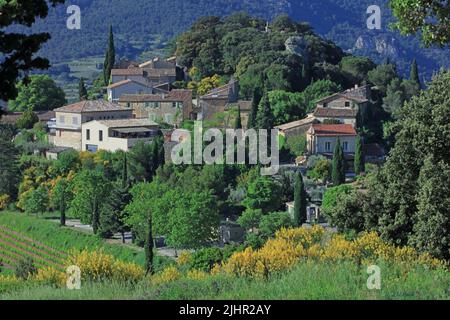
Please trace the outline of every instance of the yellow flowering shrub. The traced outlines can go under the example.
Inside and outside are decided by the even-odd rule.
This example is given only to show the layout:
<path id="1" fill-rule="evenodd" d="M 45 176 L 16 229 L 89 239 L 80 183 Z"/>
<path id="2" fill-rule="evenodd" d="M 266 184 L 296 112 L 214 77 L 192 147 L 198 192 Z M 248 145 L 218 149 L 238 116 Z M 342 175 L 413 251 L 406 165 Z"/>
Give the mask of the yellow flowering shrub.
<path id="1" fill-rule="evenodd" d="M 17 276 L 9 275 L 0 275 L 0 285 L 4 285 L 8 286 L 11 285 L 15 285 L 19 284 L 24 281 L 23 280 L 16 277 Z"/>
<path id="2" fill-rule="evenodd" d="M 177 264 L 180 266 L 182 266 L 190 264 L 192 261 L 193 260 L 192 255 L 190 252 L 186 251 L 182 251 L 179 255 L 177 260 Z"/>
<path id="3" fill-rule="evenodd" d="M 320 226 L 316 225 L 310 228 L 301 228 L 287 229 L 283 228 L 277 232 L 275 237 L 279 239 L 284 239 L 296 245 L 302 245 L 305 249 L 315 244 L 320 243 L 326 230 Z"/>
<path id="4" fill-rule="evenodd" d="M 205 279 L 208 275 L 209 274 L 205 272 L 200 270 L 194 269 L 187 271 L 187 278 L 193 280 L 201 280 Z"/>
<path id="5" fill-rule="evenodd" d="M 51 267 L 46 267 L 48 268 L 39 269 L 32 279 L 33 280 L 37 282 L 59 286 L 63 286 L 66 284 L 67 278 L 66 274 Z"/>
<path id="6" fill-rule="evenodd" d="M 0 210 L 2 210 L 6 209 L 8 205 L 10 202 L 10 196 L 5 194 L 6 195 L 0 195 Z"/>
<path id="7" fill-rule="evenodd" d="M 170 266 L 163 270 L 162 272 L 155 275 L 150 278 L 150 280 L 152 284 L 159 284 L 171 282 L 175 281 L 181 278 L 182 274 L 178 271 L 176 267 L 172 266 Z"/>
<path id="8" fill-rule="evenodd" d="M 113 256 L 105 254 L 102 252 L 89 252 L 85 250 L 70 257 L 66 265 L 74 265 L 80 267 L 82 279 L 97 281 L 105 279 L 113 279 L 125 281 L 140 281 L 145 275 L 145 270 L 136 264 L 124 262 L 116 259 Z"/>

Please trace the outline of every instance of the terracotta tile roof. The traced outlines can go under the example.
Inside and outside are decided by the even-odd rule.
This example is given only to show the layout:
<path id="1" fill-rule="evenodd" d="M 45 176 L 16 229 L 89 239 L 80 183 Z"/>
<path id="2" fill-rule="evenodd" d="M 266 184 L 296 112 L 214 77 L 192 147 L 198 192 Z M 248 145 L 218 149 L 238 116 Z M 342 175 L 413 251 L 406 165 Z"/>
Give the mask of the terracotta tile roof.
<path id="1" fill-rule="evenodd" d="M 316 117 L 321 117 L 342 118 L 356 118 L 358 113 L 358 110 L 354 109 L 343 109 L 325 108 L 321 108 L 319 107 L 315 110 L 314 115 Z"/>
<path id="2" fill-rule="evenodd" d="M 54 110 L 54 111 L 59 112 L 77 113 L 90 112 L 95 112 L 118 111 L 127 111 L 131 109 L 103 100 L 90 100 L 86 101 L 83 101 L 68 105 L 62 107 Z"/>
<path id="3" fill-rule="evenodd" d="M 111 71 L 111 75 L 114 76 L 127 76 L 138 75 L 143 76 L 144 72 L 144 70 L 139 68 L 135 68 L 131 67 L 133 68 L 123 69 L 112 69 Z"/>
<path id="4" fill-rule="evenodd" d="M 2 116 L 0 123 L 7 124 L 15 124 L 18 119 L 22 116 L 23 112 L 13 112 L 15 113 L 10 113 Z M 40 112 L 35 112 L 38 117 L 40 122 L 47 122 L 52 119 L 55 118 L 55 112 L 53 111 L 42 111 Z"/>
<path id="5" fill-rule="evenodd" d="M 357 134 L 353 126 L 349 124 L 312 124 L 311 130 L 314 135 L 323 136 L 341 136 L 345 135 L 352 136 L 356 136 Z"/>
<path id="6" fill-rule="evenodd" d="M 229 83 L 224 85 L 220 87 L 215 88 L 211 90 L 206 94 L 200 97 L 202 99 L 214 99 L 228 97 L 230 91 L 232 87 L 238 80 L 233 80 L 235 81 L 230 81 Z"/>
<path id="7" fill-rule="evenodd" d="M 166 94 L 125 94 L 120 97 L 119 101 L 122 102 L 182 102 L 187 100 L 192 99 L 192 90 L 186 90 L 181 89 L 177 90 L 173 90 Z"/>

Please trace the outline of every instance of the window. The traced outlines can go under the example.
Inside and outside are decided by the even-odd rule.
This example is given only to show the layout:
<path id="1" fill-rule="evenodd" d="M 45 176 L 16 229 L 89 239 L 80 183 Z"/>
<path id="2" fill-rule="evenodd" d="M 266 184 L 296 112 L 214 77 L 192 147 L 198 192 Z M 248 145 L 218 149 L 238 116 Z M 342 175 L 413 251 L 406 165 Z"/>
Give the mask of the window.
<path id="1" fill-rule="evenodd" d="M 87 144 L 86 147 L 86 151 L 92 152 L 93 153 L 97 152 L 98 148 L 99 147 L 95 145 L 91 145 Z"/>
<path id="2" fill-rule="evenodd" d="M 64 116 L 60 116 L 59 118 L 59 122 L 63 124 L 65 123 L 65 117 Z"/>
<path id="3" fill-rule="evenodd" d="M 172 102 L 172 108 L 177 108 L 177 102 Z"/>
<path id="4" fill-rule="evenodd" d="M 331 142 L 325 142 L 325 151 L 330 152 L 331 152 Z"/>
<path id="5" fill-rule="evenodd" d="M 86 140 L 90 140 L 90 129 L 86 129 Z"/>
<path id="6" fill-rule="evenodd" d="M 348 151 L 348 142 L 343 142 L 343 151 L 346 151 L 344 152 Z"/>
<path id="7" fill-rule="evenodd" d="M 345 107 L 350 107 L 350 102 L 348 101 L 345 102 Z"/>
<path id="8" fill-rule="evenodd" d="M 99 130 L 99 141 L 103 141 L 103 131 L 101 130 Z"/>
<path id="9" fill-rule="evenodd" d="M 78 125 L 78 118 L 77 117 L 73 117 L 72 122 L 74 125 Z"/>

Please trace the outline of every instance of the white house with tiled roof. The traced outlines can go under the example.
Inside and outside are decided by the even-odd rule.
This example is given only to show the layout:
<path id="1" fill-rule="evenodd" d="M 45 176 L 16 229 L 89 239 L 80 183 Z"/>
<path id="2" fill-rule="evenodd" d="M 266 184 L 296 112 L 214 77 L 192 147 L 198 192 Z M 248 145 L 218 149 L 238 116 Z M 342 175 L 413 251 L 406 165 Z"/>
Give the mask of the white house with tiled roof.
<path id="1" fill-rule="evenodd" d="M 105 120 L 128 119 L 133 117 L 131 109 L 117 104 L 102 100 L 88 100 L 64 106 L 54 110 L 56 119 L 55 130 L 55 135 L 50 137 L 50 141 L 57 147 L 66 147 L 78 150 L 82 150 L 82 141 L 81 132 L 82 124 L 88 122 L 96 120 Z"/>
<path id="2" fill-rule="evenodd" d="M 332 158 L 338 139 L 342 145 L 342 148 L 347 158 L 351 158 L 355 155 L 357 133 L 353 125 L 349 124 L 312 124 L 307 133 L 307 145 L 308 153 L 316 155 L 317 154 L 323 155 Z"/>
<path id="3" fill-rule="evenodd" d="M 95 152 L 102 150 L 114 152 L 120 150 L 127 151 L 140 141 L 147 143 L 151 142 L 158 134 L 159 130 L 158 124 L 148 119 L 125 119 L 121 120 L 103 120 L 87 122 L 82 125 L 82 150 L 85 151 Z"/>

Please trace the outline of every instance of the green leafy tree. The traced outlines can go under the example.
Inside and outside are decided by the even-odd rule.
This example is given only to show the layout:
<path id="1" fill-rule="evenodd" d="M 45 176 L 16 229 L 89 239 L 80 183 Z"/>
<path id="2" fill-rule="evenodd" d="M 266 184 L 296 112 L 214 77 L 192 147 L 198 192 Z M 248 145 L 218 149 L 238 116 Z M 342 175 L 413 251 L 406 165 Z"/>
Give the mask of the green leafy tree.
<path id="1" fill-rule="evenodd" d="M 109 29 L 108 46 L 105 58 L 103 69 L 103 76 L 104 84 L 109 84 L 111 75 L 111 71 L 113 68 L 115 64 L 115 50 L 114 37 L 112 25 L 110 25 Z"/>
<path id="2" fill-rule="evenodd" d="M 376 67 L 376 64 L 367 57 L 347 56 L 342 59 L 340 63 L 340 67 L 343 72 L 347 73 L 351 76 L 353 83 L 360 83 L 367 78 L 368 72 L 372 70 Z"/>
<path id="3" fill-rule="evenodd" d="M 313 111 L 316 107 L 316 101 L 320 99 L 341 91 L 342 89 L 340 85 L 336 83 L 329 80 L 318 80 L 309 85 L 303 92 L 303 99 L 307 109 L 306 110 L 307 113 Z"/>
<path id="4" fill-rule="evenodd" d="M 301 93 L 292 93 L 280 90 L 277 90 L 269 92 L 269 97 L 271 109 L 274 119 L 274 124 L 277 125 L 283 124 L 303 118 L 306 114 L 306 112 L 303 101 L 303 97 Z"/>
<path id="5" fill-rule="evenodd" d="M 47 75 L 34 75 L 29 77 L 29 82 L 20 82 L 17 87 L 18 94 L 16 99 L 8 102 L 8 107 L 13 111 L 17 111 L 17 112 L 29 110 L 38 111 L 43 111 L 52 110 L 61 107 L 66 103 L 65 94 L 63 90 L 57 86 L 55 82 Z"/>
<path id="6" fill-rule="evenodd" d="M 256 120 L 256 127 L 259 129 L 263 129 L 270 130 L 273 128 L 274 124 L 274 119 L 273 114 L 271 108 L 268 92 L 266 92 L 263 97 L 259 106 L 257 115 Z"/>
<path id="7" fill-rule="evenodd" d="M 374 69 L 368 72 L 368 78 L 369 82 L 375 85 L 380 91 L 384 95 L 386 94 L 387 88 L 393 79 L 398 78 L 396 66 L 392 64 L 381 64 Z"/>
<path id="8" fill-rule="evenodd" d="M 244 229 L 252 231 L 258 226 L 263 215 L 262 210 L 260 209 L 246 209 L 243 213 L 238 219 L 237 221 L 239 225 L 243 227 Z"/>
<path id="9" fill-rule="evenodd" d="M 134 181 L 151 181 L 154 174 L 154 156 L 155 150 L 153 144 L 145 144 L 144 142 L 140 141 L 130 150 L 129 155 L 129 164 L 130 174 Z"/>
<path id="10" fill-rule="evenodd" d="M 108 197 L 111 188 L 110 183 L 105 177 L 103 172 L 95 170 L 90 170 L 84 169 L 77 174 L 73 181 L 73 185 L 74 197 L 70 205 L 70 210 L 73 216 L 80 218 L 82 222 L 91 224 L 94 232 L 96 235 L 100 229 L 100 218 L 102 210 L 105 208 L 108 201 Z"/>
<path id="11" fill-rule="evenodd" d="M 251 209 L 261 209 L 265 213 L 272 212 L 278 210 L 281 206 L 282 193 L 281 186 L 276 182 L 269 178 L 265 176 L 258 176 L 258 177 L 248 182 L 246 198 L 241 202 L 245 207 Z"/>
<path id="12" fill-rule="evenodd" d="M 27 214 L 43 214 L 47 210 L 49 203 L 49 198 L 47 190 L 44 187 L 40 186 L 36 189 L 32 189 L 26 196 L 24 209 Z"/>
<path id="13" fill-rule="evenodd" d="M 345 159 L 343 150 L 341 144 L 339 137 L 338 139 L 335 148 L 333 156 L 332 165 L 332 181 L 335 186 L 345 183 Z"/>
<path id="14" fill-rule="evenodd" d="M 287 212 L 272 212 L 262 217 L 259 227 L 260 235 L 261 239 L 266 239 L 274 236 L 276 232 L 282 228 L 287 228 L 292 227 L 292 220 Z"/>
<path id="15" fill-rule="evenodd" d="M 52 198 L 53 206 L 59 209 L 60 215 L 60 225 L 65 227 L 66 223 L 66 212 L 70 203 L 70 202 L 73 197 L 73 195 L 70 190 L 70 185 L 65 178 L 58 179 L 58 181 L 52 191 Z"/>
<path id="16" fill-rule="evenodd" d="M 79 100 L 82 101 L 87 100 L 88 98 L 88 92 L 85 84 L 84 79 L 85 78 L 81 77 L 79 83 L 78 91 L 79 95 Z"/>
<path id="17" fill-rule="evenodd" d="M 304 186 L 302 174 L 297 172 L 295 179 L 294 198 L 294 225 L 299 227 L 307 221 L 306 214 L 306 209 L 307 203 L 305 186 Z"/>
<path id="18" fill-rule="evenodd" d="M 32 129 L 33 127 L 39 120 L 38 116 L 31 110 L 27 110 L 18 118 L 16 122 L 16 126 L 20 129 Z"/>
<path id="19" fill-rule="evenodd" d="M 404 35 L 408 35 L 420 33 L 422 38 L 422 42 L 428 47 L 433 45 L 437 45 L 443 47 L 450 42 L 450 35 L 448 31 L 449 19 L 449 10 L 448 3 L 438 0 L 390 0 L 389 4 L 393 12 L 393 15 L 399 20 L 393 24 L 393 27 L 399 30 Z"/>
<path id="20" fill-rule="evenodd" d="M 354 168 L 356 175 L 359 175 L 365 171 L 365 162 L 363 150 L 362 140 L 360 136 L 358 135 L 356 139 L 355 156 L 354 164 Z"/>
<path id="21" fill-rule="evenodd" d="M 49 4 L 55 6 L 60 3 L 64 3 L 64 0 L 52 0 L 48 1 L 42 0 L 25 0 L 20 1 L 0 1 L 0 8 L 1 15 L 0 22 L 0 57 L 0 89 L 0 100 L 7 101 L 16 98 L 18 92 L 16 87 L 16 83 L 19 78 L 33 69 L 46 69 L 50 66 L 48 60 L 35 55 L 40 49 L 42 44 L 48 41 L 50 37 L 49 33 L 11 32 L 7 32 L 8 27 L 14 25 L 20 25 L 26 27 L 31 27 L 35 22 L 37 18 L 43 19 L 47 17 Z"/>

